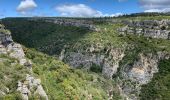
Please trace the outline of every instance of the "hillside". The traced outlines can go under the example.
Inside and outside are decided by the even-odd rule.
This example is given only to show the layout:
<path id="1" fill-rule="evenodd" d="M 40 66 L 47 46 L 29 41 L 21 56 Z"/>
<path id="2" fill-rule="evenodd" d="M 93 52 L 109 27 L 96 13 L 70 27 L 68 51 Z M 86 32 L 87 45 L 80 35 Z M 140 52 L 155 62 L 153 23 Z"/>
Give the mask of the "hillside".
<path id="1" fill-rule="evenodd" d="M 12 47 L 12 49 L 17 50 L 15 51 L 11 50 L 11 51 L 8 50 L 9 46 L 15 44 L 12 39 L 10 35 L 10 32 L 6 30 L 3 25 L 3 27 L 1 30 L 1 39 L 2 47 L 0 48 L 1 52 L 1 61 L 0 66 L 1 74 L 0 72 L 1 77 L 0 94 L 0 98 L 6 100 L 15 100 L 15 99 L 19 100 L 22 98 L 25 100 L 29 99 L 33 100 L 38 99 L 40 100 L 45 99 L 55 100 L 72 99 L 97 99 L 95 100 L 102 99 L 106 99 L 110 97 L 108 96 L 115 96 L 112 98 L 118 99 L 122 98 L 118 95 L 120 94 L 117 86 L 115 82 L 116 81 L 105 79 L 102 75 L 91 72 L 85 71 L 86 70 L 74 69 L 70 68 L 69 66 L 61 61 L 56 59 L 56 58 L 48 56 L 48 55 L 26 47 L 21 48 L 19 44 L 18 43 L 19 48 Z M 23 58 L 28 59 L 28 62 L 24 62 Z M 37 79 L 34 77 L 40 78 L 42 80 Z M 15 56 L 11 56 L 14 52 Z M 21 54 L 24 54 L 22 59 Z M 4 44 L 4 43 L 10 43 L 5 45 Z M 110 92 L 110 95 L 108 95 L 108 92 Z M 6 49 L 7 51 L 9 53 L 6 53 Z M 47 92 L 48 98 L 46 95 Z M 9 37 L 9 39 L 6 38 Z M 40 84 L 41 82 L 42 86 Z"/>
<path id="2" fill-rule="evenodd" d="M 74 100 L 119 100 L 123 99 L 138 100 L 167 100 L 170 96 L 169 76 L 170 74 L 170 23 L 169 16 L 148 16 L 147 17 L 141 16 L 133 17 L 133 16 L 113 18 L 64 18 L 8 18 L 2 19 L 1 23 L 5 25 L 11 32 L 12 37 L 14 41 L 21 44 L 25 54 L 26 59 L 29 59 L 32 63 L 32 70 L 31 74 L 35 77 L 40 78 L 42 86 L 47 95 L 49 100 L 61 100 L 65 99 Z M 16 88 L 17 80 L 22 80 L 22 78 L 15 78 L 15 83 L 10 83 L 13 85 L 7 85 L 7 86 L 11 92 L 5 93 L 5 97 L 2 94 L 2 98 L 18 97 L 19 93 L 15 92 Z M 24 67 L 18 73 L 22 75 L 22 70 L 25 76 L 31 71 L 25 72 Z M 2 74 L 0 74 L 2 77 L 6 76 L 6 70 L 3 70 L 2 66 Z M 11 66 L 11 64 L 7 65 L 2 61 L 3 66 Z M 42 97 L 36 95 L 32 99 Z M 14 61 L 9 57 L 10 64 Z M 13 70 L 16 71 L 18 67 L 14 67 Z M 21 64 L 17 66 L 25 66 Z M 14 86 L 11 88 L 8 86 Z"/>

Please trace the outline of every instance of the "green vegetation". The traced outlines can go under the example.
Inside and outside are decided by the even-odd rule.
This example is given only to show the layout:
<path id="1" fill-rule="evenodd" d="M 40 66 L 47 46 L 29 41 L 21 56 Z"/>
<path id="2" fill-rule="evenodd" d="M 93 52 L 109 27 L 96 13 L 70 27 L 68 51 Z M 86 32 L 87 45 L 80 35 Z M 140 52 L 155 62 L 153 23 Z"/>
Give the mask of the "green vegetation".
<path id="1" fill-rule="evenodd" d="M 123 25 L 119 24 L 100 24 L 96 26 L 100 28 L 101 28 L 101 32 L 90 32 L 88 29 L 80 27 L 69 26 L 65 26 L 54 24 L 55 23 L 46 22 L 39 20 L 38 21 L 23 19 L 17 19 L 13 18 L 15 19 L 3 19 L 3 23 L 7 28 L 11 30 L 13 39 L 17 42 L 29 48 L 34 48 L 39 51 L 43 52 L 49 55 L 53 55 L 58 56 L 63 48 L 69 48 L 66 50 L 70 50 L 74 51 L 78 50 L 83 49 L 83 50 L 92 45 L 100 44 L 100 45 L 104 47 L 110 45 L 118 46 L 122 47 L 122 42 L 116 33 L 116 29 L 121 26 Z"/>
<path id="2" fill-rule="evenodd" d="M 9 100 L 16 100 L 16 99 L 21 97 L 17 91 L 16 92 L 17 84 L 18 80 L 22 80 L 21 81 L 25 79 L 27 73 L 29 73 L 26 67 L 19 65 L 17 60 L 15 59 L 10 58 L 4 55 L 0 55 L 0 98 L 2 100 L 2 99 Z M 1 94 L 2 91 L 3 93 L 8 94 L 5 97 Z"/>
<path id="3" fill-rule="evenodd" d="M 113 93 L 113 97 L 117 100 L 120 99 L 119 93 L 117 89 L 116 88 L 115 82 L 110 80 L 104 79 L 103 76 L 99 75 L 95 73 L 84 71 L 86 70 L 74 69 L 70 68 L 70 67 L 62 62 L 57 60 L 54 58 L 34 50 L 26 49 L 25 47 L 26 56 L 33 61 L 33 72 L 34 72 L 36 76 L 40 77 L 42 81 L 42 85 L 43 85 L 50 99 L 51 100 L 68 100 L 66 99 L 75 100 L 82 100 L 80 99 L 86 100 L 90 98 L 91 98 L 94 100 L 101 100 L 106 99 L 108 98 L 107 94 L 108 90 L 113 88 L 114 89 Z"/>
<path id="4" fill-rule="evenodd" d="M 127 64 L 130 65 L 135 61 L 140 53 L 155 53 L 159 51 L 165 51 L 170 52 L 170 40 L 148 38 L 141 36 L 132 35 L 128 35 L 124 36 L 117 33 L 117 28 L 124 26 L 116 23 L 112 24 L 106 21 L 104 18 L 90 19 L 88 20 L 93 20 L 95 23 L 101 30 L 100 32 L 92 32 L 85 28 L 80 27 L 68 26 L 63 26 L 48 22 L 44 22 L 43 20 L 39 20 L 17 19 L 11 19 L 9 18 L 2 21 L 8 29 L 12 31 L 13 40 L 27 47 L 25 50 L 26 56 L 33 61 L 33 69 L 34 75 L 41 78 L 43 87 L 44 87 L 50 99 L 59 99 L 65 100 L 69 99 L 73 100 L 77 100 L 93 98 L 95 100 L 102 100 L 107 98 L 107 91 L 111 88 L 114 90 L 112 94 L 115 100 L 121 99 L 120 98 L 119 92 L 115 84 L 114 80 L 108 80 L 104 78 L 101 74 L 102 70 L 102 66 L 98 66 L 93 64 L 89 71 L 81 69 L 72 69 L 66 64 L 58 60 L 53 56 L 58 56 L 62 50 L 66 48 L 66 52 L 73 51 L 75 52 L 82 51 L 82 53 L 87 53 L 87 48 L 93 45 L 95 49 L 101 49 L 96 53 L 100 54 L 105 53 L 101 50 L 105 50 L 105 48 L 113 47 L 124 48 L 125 50 L 125 56 L 121 62 L 118 71 L 118 75 L 120 72 L 122 67 Z M 170 73 L 169 69 L 170 64 L 170 60 L 165 60 L 160 62 L 159 66 L 160 72 L 155 75 L 152 81 L 148 84 L 143 86 L 141 94 L 141 100 L 145 100 L 166 99 L 170 98 L 170 88 L 169 84 L 170 80 Z M 134 15 L 133 17 L 124 16 L 119 18 L 115 18 L 115 20 L 124 20 L 128 19 L 137 20 L 146 20 L 155 19 L 159 20 L 164 19 L 169 19 L 169 16 L 146 16 L 148 17 Z M 15 94 L 10 94 L 9 99 L 10 97 Z M 107 20 L 112 20 L 112 17 Z M 34 50 L 29 48 L 36 48 Z"/>
<path id="5" fill-rule="evenodd" d="M 9 29 L 11 30 L 13 39 L 15 41 L 24 45 L 27 47 L 31 48 L 35 48 L 40 51 L 46 53 L 50 55 L 58 55 L 64 47 L 66 45 L 70 45 L 74 43 L 78 39 L 84 35 L 89 31 L 85 28 L 81 28 L 72 26 L 65 26 L 57 25 L 53 23 L 41 21 L 35 21 L 19 19 L 5 19 L 7 20 L 3 20 L 3 24 Z"/>
<path id="6" fill-rule="evenodd" d="M 91 67 L 90 66 L 90 71 L 97 73 L 101 73 L 102 71 L 102 66 L 97 65 L 93 63 Z"/>
<path id="7" fill-rule="evenodd" d="M 154 77 L 151 82 L 145 85 L 143 85 L 140 96 L 141 96 L 141 100 L 157 100 L 155 99 L 162 100 L 169 100 L 170 96 L 170 59 L 168 60 L 164 60 L 160 62 L 159 67 L 159 72 L 154 75 Z"/>
<path id="8" fill-rule="evenodd" d="M 25 54 L 26 52 L 26 57 L 32 60 L 33 62 L 33 72 L 34 76 L 41 78 L 42 84 L 50 100 L 81 100 L 81 99 L 85 100 L 91 98 L 95 100 L 100 100 L 107 99 L 108 97 L 108 92 L 110 89 L 114 89 L 112 93 L 115 99 L 117 100 L 121 98 L 115 82 L 111 80 L 106 79 L 101 75 L 91 72 L 87 72 L 86 70 L 74 69 L 71 68 L 67 65 L 53 57 L 51 57 L 45 54 L 26 48 L 24 48 Z M 5 96 L 1 95 L 0 96 L 0 99 L 5 100 L 18 100 L 22 99 L 20 93 L 16 91 L 17 85 L 17 83 L 20 79 L 20 81 L 25 80 L 26 74 L 31 74 L 28 69 L 24 66 L 19 65 L 18 61 L 16 59 L 10 58 L 5 55 L 1 55 L 0 60 L 2 59 L 4 61 L 0 61 L 0 94 L 3 92 L 6 94 Z M 40 98 L 40 97 L 36 95 L 29 99 L 33 99 Z"/>

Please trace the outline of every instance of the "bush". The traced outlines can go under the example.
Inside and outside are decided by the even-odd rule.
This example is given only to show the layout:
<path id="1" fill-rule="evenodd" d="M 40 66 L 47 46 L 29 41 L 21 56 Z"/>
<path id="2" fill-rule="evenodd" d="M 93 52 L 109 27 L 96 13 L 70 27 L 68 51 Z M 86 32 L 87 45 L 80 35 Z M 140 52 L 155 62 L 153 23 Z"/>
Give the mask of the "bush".
<path id="1" fill-rule="evenodd" d="M 102 71 L 102 67 L 93 63 L 92 64 L 91 68 L 90 66 L 90 71 L 98 73 L 101 73 Z"/>

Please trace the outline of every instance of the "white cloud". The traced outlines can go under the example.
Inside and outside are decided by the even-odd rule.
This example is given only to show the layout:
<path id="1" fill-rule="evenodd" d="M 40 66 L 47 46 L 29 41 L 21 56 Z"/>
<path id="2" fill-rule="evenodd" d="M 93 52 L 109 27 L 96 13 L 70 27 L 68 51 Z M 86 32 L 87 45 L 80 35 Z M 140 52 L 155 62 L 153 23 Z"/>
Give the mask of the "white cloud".
<path id="1" fill-rule="evenodd" d="M 66 4 L 64 5 L 57 6 L 56 9 L 55 7 L 56 11 L 57 11 L 63 16 L 79 17 L 89 17 L 93 16 L 96 17 L 104 15 L 102 13 L 102 12 L 96 10 L 91 8 L 90 7 L 85 5 L 86 4 Z"/>
<path id="2" fill-rule="evenodd" d="M 169 12 L 170 10 L 170 0 L 139 0 L 139 3 L 142 7 L 143 8 L 145 9 L 145 12 Z"/>
<path id="3" fill-rule="evenodd" d="M 112 14 L 109 16 L 115 17 L 122 16 L 124 14 L 122 13 L 114 13 L 116 14 Z"/>
<path id="4" fill-rule="evenodd" d="M 35 0 L 22 0 L 18 6 L 17 9 L 17 11 L 21 13 L 22 14 L 26 14 L 28 10 L 29 11 L 32 10 L 37 7 L 37 4 L 33 1 Z"/>
<path id="5" fill-rule="evenodd" d="M 55 10 L 60 13 L 61 16 L 74 17 L 99 17 L 110 16 L 114 17 L 112 16 L 118 16 L 122 15 L 122 13 L 110 14 L 104 14 L 100 11 L 94 9 L 84 4 L 64 4 L 66 5 L 61 5 L 56 7 Z"/>

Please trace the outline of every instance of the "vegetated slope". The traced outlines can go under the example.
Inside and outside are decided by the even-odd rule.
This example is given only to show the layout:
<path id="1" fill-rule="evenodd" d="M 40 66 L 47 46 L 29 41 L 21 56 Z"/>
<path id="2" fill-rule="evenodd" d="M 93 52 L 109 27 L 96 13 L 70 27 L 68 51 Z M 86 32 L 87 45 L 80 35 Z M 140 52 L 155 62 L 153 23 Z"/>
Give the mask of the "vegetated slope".
<path id="1" fill-rule="evenodd" d="M 64 47 L 66 45 L 72 44 L 88 32 L 89 30 L 86 28 L 71 26 L 63 26 L 52 23 L 39 20 L 40 21 L 28 20 L 24 18 L 18 19 L 20 18 L 13 18 L 11 19 L 5 19 L 2 21 L 5 26 L 13 33 L 12 36 L 14 40 L 15 41 L 24 45 L 30 48 L 35 48 L 40 51 L 46 53 L 50 55 L 58 55 Z"/>
<path id="2" fill-rule="evenodd" d="M 45 54 L 27 48 L 23 48 L 25 49 L 26 57 L 32 60 L 33 62 L 33 74 L 41 79 L 41 82 L 48 96 L 49 100 L 65 100 L 69 99 L 73 100 L 78 99 L 78 100 L 83 99 L 88 99 L 101 100 L 109 98 L 108 93 L 108 92 L 111 88 L 110 95 L 114 95 L 114 99 L 121 99 L 120 95 L 115 82 L 107 79 L 103 78 L 103 76 L 90 72 L 85 71 L 77 69 L 71 69 L 69 66 L 58 60 Z M 17 60 L 4 55 L 0 55 L 1 59 L 0 64 L 0 78 L 1 76 L 0 83 L 0 99 L 9 100 L 17 99 L 20 100 L 22 97 L 18 91 L 17 90 L 18 79 L 19 80 L 25 80 L 26 74 L 30 73 L 28 69 L 24 66 L 22 66 L 18 64 L 13 64 L 17 62 Z M 43 99 L 38 95 L 34 95 L 30 97 L 28 98 L 30 99 Z M 1 94 L 2 90 L 4 92 Z"/>
<path id="3" fill-rule="evenodd" d="M 24 80 L 24 79 L 26 76 L 26 74 L 29 74 L 29 70 L 25 67 L 20 65 L 17 60 L 18 59 L 11 58 L 8 56 L 4 55 L 0 55 L 0 60 L 1 58 L 0 65 L 0 99 L 3 100 L 22 99 L 20 98 L 22 98 L 20 94 L 16 89 L 17 89 L 18 80 Z"/>
<path id="4" fill-rule="evenodd" d="M 112 94 L 115 100 L 121 99 L 118 88 L 117 87 L 115 82 L 114 81 L 105 79 L 102 75 L 99 75 L 95 73 L 89 72 L 88 72 L 85 70 L 75 69 L 71 68 L 67 65 L 60 61 L 55 58 L 49 56 L 45 54 L 38 52 L 37 51 L 25 48 L 25 52 L 27 57 L 33 61 L 33 71 L 35 74 L 36 75 L 41 78 L 42 82 L 43 85 L 47 93 L 50 100 L 66 100 L 70 99 L 71 100 L 85 100 L 90 99 L 97 100 L 101 100 L 109 98 Z M 108 95 L 108 91 L 109 93 L 111 95 Z"/>
<path id="5" fill-rule="evenodd" d="M 149 74 L 151 78 L 152 74 L 158 72 L 153 70 L 158 65 L 152 62 L 158 62 L 157 52 L 170 53 L 170 41 L 163 39 L 155 39 L 149 38 L 142 36 L 137 36 L 133 34 L 129 34 L 125 35 L 118 34 L 117 29 L 125 25 L 119 21 L 125 19 L 121 18 L 117 21 L 113 19 L 113 24 L 112 22 L 102 23 L 104 22 L 96 24 L 102 30 L 99 32 L 90 32 L 86 30 L 85 34 L 77 36 L 79 37 L 75 39 L 74 32 L 77 32 L 77 28 L 74 30 L 75 27 L 70 27 L 57 25 L 52 23 L 47 23 L 43 21 L 35 21 L 25 20 L 19 21 L 22 19 L 6 19 L 2 21 L 7 25 L 7 27 L 13 31 L 16 42 L 17 41 L 28 47 L 30 44 L 33 45 L 32 43 L 37 44 L 32 47 L 51 55 L 59 55 L 61 51 L 64 51 L 64 56 L 63 60 L 67 63 L 78 66 L 78 68 L 83 67 L 88 68 L 90 65 L 90 70 L 99 74 L 104 73 L 103 69 L 105 68 L 107 74 L 109 74 L 113 80 L 118 81 L 118 85 L 122 85 L 123 92 L 132 99 L 136 99 L 136 95 L 137 97 L 140 93 L 141 99 L 149 96 L 142 93 L 143 91 L 147 91 L 148 95 L 153 92 L 149 90 L 155 90 L 155 86 L 147 88 L 146 89 L 147 85 L 142 86 L 142 89 L 141 95 L 138 87 L 139 82 L 134 79 L 135 78 L 130 79 L 129 73 L 133 74 L 140 78 L 140 75 L 145 78 L 141 80 L 147 81 L 147 75 L 139 73 L 144 71 Z M 58 30 L 55 34 L 50 34 L 51 30 L 48 35 L 39 29 L 40 33 L 35 31 L 41 27 L 35 25 L 33 29 L 26 28 L 23 26 L 30 26 L 36 23 L 41 23 L 42 27 L 46 26 L 47 27 L 51 27 L 55 29 L 65 27 L 62 32 L 65 34 L 58 34 L 62 30 Z M 141 17 L 141 19 L 135 18 L 128 18 L 142 21 L 146 19 L 153 20 L 153 17 Z M 74 42 L 69 41 L 63 42 L 58 40 L 58 36 L 61 39 L 67 40 L 67 35 L 71 41 L 72 40 Z M 30 35 L 29 38 L 25 38 L 24 39 L 25 35 L 16 35 L 19 34 L 26 34 L 26 37 L 30 33 L 32 33 L 32 31 L 36 33 Z M 117 59 L 119 53 L 124 55 L 123 60 Z M 165 99 L 168 97 L 164 96 L 164 91 L 162 97 L 150 97 L 152 99 L 156 98 Z M 165 80 L 162 86 L 166 86 L 168 90 L 169 89 L 167 85 L 169 80 Z M 119 66 L 117 73 L 112 74 L 115 70 L 111 69 L 116 67 Z M 157 80 L 153 79 L 149 84 L 156 84 Z M 160 66 L 159 70 L 161 73 L 162 69 L 165 65 Z M 75 31 L 70 35 L 64 33 L 70 32 Z M 21 29 L 25 30 L 18 33 L 16 30 L 20 30 Z M 146 60 L 149 65 L 146 64 L 142 59 Z M 39 65 L 37 65 L 37 69 L 35 66 L 35 70 L 38 70 Z M 102 60 L 103 54 L 106 59 Z M 81 31 L 78 31 L 78 34 L 81 34 Z M 146 70 L 142 67 L 148 67 Z M 33 40 L 38 42 L 30 42 Z M 138 67 L 138 63 L 142 65 Z M 138 74 L 133 73 L 134 70 Z M 50 45 L 54 43 L 53 42 L 57 45 Z M 36 38 L 31 37 L 35 35 Z M 102 62 L 105 60 L 106 64 Z M 79 29 L 83 32 L 82 28 Z M 14 26 L 17 29 L 13 29 Z M 44 70 L 45 73 L 48 70 Z M 167 76 L 170 73 L 166 73 Z M 74 72 L 73 76 L 76 75 Z M 28 23 L 33 23 L 29 25 Z M 45 35 L 40 35 L 43 33 Z M 23 41 L 21 43 L 20 39 Z M 56 72 L 57 69 L 54 68 Z M 38 75 L 42 77 L 41 74 Z M 34 58 L 29 57 L 30 59 Z M 58 50 L 57 48 L 61 48 Z M 35 71 L 37 74 L 39 73 Z M 50 78 L 52 79 L 56 77 Z M 43 39 L 39 40 L 36 39 Z M 47 48 L 49 49 L 42 49 Z M 158 75 L 161 74 L 157 73 Z M 20 24 L 17 23 L 20 22 Z M 61 74 L 64 75 L 66 74 Z M 77 91 L 79 90 L 74 90 Z M 68 92 L 71 93 L 73 92 Z"/>
<path id="6" fill-rule="evenodd" d="M 116 84 L 113 80 L 106 79 L 102 76 L 95 73 L 85 71 L 71 68 L 66 64 L 60 61 L 55 58 L 39 52 L 28 48 L 24 48 L 24 52 L 20 44 L 15 43 L 12 39 L 10 32 L 5 29 L 3 25 L 0 28 L 0 99 L 5 100 L 22 100 L 20 99 L 29 100 L 27 99 L 36 100 L 49 100 L 47 99 L 54 100 L 66 100 L 70 99 L 72 100 L 79 99 L 77 100 L 86 99 L 94 99 L 99 100 L 108 99 L 111 95 L 115 99 L 121 99 L 120 94 Z M 40 80 L 33 77 L 34 76 L 40 78 Z M 42 88 L 41 83 L 43 86 Z"/>

